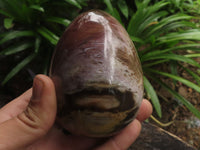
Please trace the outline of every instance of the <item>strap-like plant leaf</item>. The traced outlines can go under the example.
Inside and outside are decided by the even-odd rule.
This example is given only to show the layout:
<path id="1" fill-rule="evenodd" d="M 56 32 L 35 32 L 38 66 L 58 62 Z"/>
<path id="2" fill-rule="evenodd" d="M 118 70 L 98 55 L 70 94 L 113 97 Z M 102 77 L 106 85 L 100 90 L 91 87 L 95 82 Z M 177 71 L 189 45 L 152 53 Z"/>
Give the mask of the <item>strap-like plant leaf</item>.
<path id="1" fill-rule="evenodd" d="M 182 65 L 180 65 L 187 73 L 188 71 L 188 75 L 189 73 L 195 80 L 200 87 L 200 76 L 188 68 L 187 68 Z"/>
<path id="2" fill-rule="evenodd" d="M 30 36 L 34 36 L 34 32 L 29 30 L 24 30 L 26 31 L 10 31 L 6 33 L 4 33 L 5 37 L 4 35 L 0 40 L 0 44 L 2 44 L 16 38 L 25 37 Z"/>
<path id="3" fill-rule="evenodd" d="M 144 41 L 138 37 L 132 36 L 130 36 L 130 37 L 133 42 L 142 43 L 144 44 Z"/>
<path id="4" fill-rule="evenodd" d="M 41 38 L 39 37 L 37 37 L 35 41 L 35 53 L 38 53 L 40 46 L 41 42 Z"/>
<path id="5" fill-rule="evenodd" d="M 200 111 L 199 111 L 187 100 L 182 96 L 168 86 L 160 80 L 152 76 L 150 76 L 152 79 L 158 83 L 168 91 L 177 99 L 191 111 L 194 115 L 200 119 Z"/>
<path id="6" fill-rule="evenodd" d="M 180 32 L 178 32 L 170 33 L 164 36 L 162 36 L 157 39 L 158 43 L 156 44 L 161 44 L 169 42 L 177 41 L 186 40 L 198 40 L 199 42 L 200 38 L 200 30 L 198 29 L 191 29 L 186 31 Z"/>
<path id="7" fill-rule="evenodd" d="M 1 9 L 0 10 L 0 14 L 4 15 L 8 17 L 12 17 L 12 15 L 11 15 L 7 12 Z"/>
<path id="8" fill-rule="evenodd" d="M 119 8 L 122 13 L 126 18 L 127 20 L 128 18 L 129 12 L 128 11 L 128 7 L 125 0 L 118 0 L 117 4 Z"/>
<path id="9" fill-rule="evenodd" d="M 150 57 L 163 54 L 163 56 L 165 52 L 166 53 L 173 51 L 182 50 L 187 50 L 200 51 L 200 45 L 199 43 L 189 44 L 186 43 L 179 45 L 167 48 L 167 49 L 158 50 L 154 49 L 153 51 L 150 51 L 152 49 L 143 49 L 145 50 L 138 52 L 141 53 L 142 58 Z M 145 52 L 147 52 L 148 50 L 148 53 Z"/>
<path id="10" fill-rule="evenodd" d="M 171 74 L 178 76 L 178 71 L 177 67 L 178 65 L 177 61 L 171 60 L 169 61 L 170 65 Z M 176 84 L 176 80 L 173 80 L 174 86 Z"/>
<path id="11" fill-rule="evenodd" d="M 34 9 L 41 12 L 44 12 L 44 8 L 38 5 L 31 5 L 30 8 Z"/>
<path id="12" fill-rule="evenodd" d="M 134 34 L 139 35 L 141 36 L 143 31 L 148 27 L 150 26 L 154 26 L 154 25 L 159 23 L 158 20 L 162 17 L 166 16 L 168 14 L 167 11 L 162 11 L 158 12 L 154 14 L 153 14 L 150 16 L 145 20 L 141 24 L 138 28 L 137 32 L 133 34 L 136 35 Z M 155 29 L 155 28 L 156 27 L 152 28 Z"/>
<path id="13" fill-rule="evenodd" d="M 192 23 L 186 22 L 181 22 L 184 20 L 188 20 L 194 17 L 184 14 L 174 14 L 176 15 L 171 15 L 168 17 L 163 18 L 163 19 L 151 28 L 150 28 L 144 33 L 145 37 L 146 38 L 154 34 L 158 34 L 158 36 L 162 34 L 161 33 L 172 30 L 173 29 L 177 29 L 178 27 L 191 26 L 196 26 Z"/>
<path id="14" fill-rule="evenodd" d="M 148 68 L 153 66 L 156 65 L 169 61 L 170 60 L 157 60 L 159 61 L 155 61 L 150 63 L 145 63 L 141 66 L 144 68 Z"/>
<path id="15" fill-rule="evenodd" d="M 175 54 L 165 54 L 163 55 L 164 54 L 150 57 L 143 58 L 142 56 L 141 61 L 142 62 L 152 60 L 160 59 L 164 59 L 173 60 L 185 62 L 192 65 L 197 67 L 200 68 L 200 64 L 194 60 L 190 58 L 187 58 L 187 57 Z"/>
<path id="16" fill-rule="evenodd" d="M 122 23 L 120 15 L 116 8 L 114 8 L 110 0 L 104 0 L 104 2 L 106 5 L 108 9 L 110 14 L 114 17 L 124 26 L 123 21 Z"/>
<path id="17" fill-rule="evenodd" d="M 13 25 L 13 18 L 5 18 L 4 21 L 4 26 L 6 29 L 10 29 Z"/>
<path id="18" fill-rule="evenodd" d="M 32 54 L 27 57 L 11 70 L 7 75 L 1 84 L 4 85 L 6 83 L 15 75 L 25 66 L 30 62 L 31 62 L 36 55 L 34 52 L 33 54 Z"/>
<path id="19" fill-rule="evenodd" d="M 25 50 L 30 47 L 33 46 L 33 43 L 29 42 L 25 42 L 21 43 L 17 43 L 16 45 L 12 45 L 12 46 L 7 48 L 0 52 L 0 55 L 9 55 L 14 54 L 21 51 Z"/>
<path id="20" fill-rule="evenodd" d="M 107 6 L 108 10 L 112 13 L 113 13 L 114 9 L 112 5 L 110 0 L 104 0 L 104 2 Z"/>
<path id="21" fill-rule="evenodd" d="M 161 108 L 159 100 L 157 96 L 156 92 L 151 84 L 145 76 L 143 76 L 144 82 L 144 87 L 147 93 L 150 97 L 153 105 L 159 117 L 161 118 L 162 116 Z"/>
<path id="22" fill-rule="evenodd" d="M 6 11 L 10 16 L 11 17 L 16 19 L 14 20 L 26 20 L 28 16 L 29 18 L 30 16 L 29 17 L 30 9 L 28 8 L 26 3 L 24 1 L 23 3 L 20 1 L 16 0 L 12 0 L 12 1 L 7 0 L 3 2 L 4 4 L 3 10 L 4 8 Z"/>
<path id="23" fill-rule="evenodd" d="M 198 92 L 200 92 L 200 86 L 199 86 L 195 84 L 190 81 L 178 76 L 164 72 L 159 71 L 152 69 L 148 69 L 150 68 L 146 69 L 146 71 L 150 71 L 149 72 L 158 74 L 164 76 L 168 77 L 177 81 L 181 82 L 187 86 L 197 91 Z"/>
<path id="24" fill-rule="evenodd" d="M 178 71 L 177 68 L 178 64 L 177 61 L 171 60 L 170 63 L 170 69 L 172 74 L 177 75 L 178 75 Z"/>
<path id="25" fill-rule="evenodd" d="M 147 8 L 147 4 L 148 5 L 150 1 L 149 0 L 145 0 L 140 2 L 136 5 L 138 5 L 138 9 L 136 13 L 132 16 L 129 22 L 127 30 L 130 35 L 135 35 L 137 33 L 140 26 L 146 19 L 153 14 L 169 3 L 167 2 L 161 1 L 154 4 L 155 5 L 149 6 Z"/>
<path id="26" fill-rule="evenodd" d="M 53 22 L 61 24 L 67 27 L 71 22 L 70 20 L 64 18 L 56 17 L 55 17 L 51 16 L 53 17 L 48 17 L 46 20 L 50 22 Z"/>
<path id="27" fill-rule="evenodd" d="M 59 39 L 59 37 L 52 32 L 46 28 L 44 27 L 40 27 L 42 28 L 38 28 L 37 30 L 42 36 L 48 40 L 51 44 L 56 45 Z"/>
<path id="28" fill-rule="evenodd" d="M 200 53 L 196 53 L 194 54 L 188 54 L 184 55 L 184 56 L 189 58 L 200 57 Z"/>
<path id="29" fill-rule="evenodd" d="M 112 13 L 112 17 L 113 15 L 122 25 L 123 27 L 124 25 L 122 21 L 119 13 L 117 9 L 115 8 L 114 8 Z"/>
<path id="30" fill-rule="evenodd" d="M 75 0 L 66 0 L 64 1 L 75 6 L 80 9 L 82 8 L 80 4 Z"/>

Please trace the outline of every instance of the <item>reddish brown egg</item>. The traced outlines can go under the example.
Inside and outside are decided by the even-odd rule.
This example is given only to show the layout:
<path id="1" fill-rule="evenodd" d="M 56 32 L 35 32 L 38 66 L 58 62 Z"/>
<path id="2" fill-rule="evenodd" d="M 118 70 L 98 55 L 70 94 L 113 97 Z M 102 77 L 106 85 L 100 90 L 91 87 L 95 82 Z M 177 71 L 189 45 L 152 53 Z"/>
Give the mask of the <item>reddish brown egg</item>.
<path id="1" fill-rule="evenodd" d="M 64 128 L 73 134 L 94 137 L 102 137 L 114 135 L 130 123 L 135 117 L 142 101 L 143 95 L 143 75 L 140 62 L 135 48 L 127 32 L 117 20 L 105 12 L 97 10 L 92 10 L 79 15 L 66 30 L 59 41 L 52 59 L 50 71 L 50 75 L 54 82 L 56 87 L 58 106 L 57 122 Z"/>

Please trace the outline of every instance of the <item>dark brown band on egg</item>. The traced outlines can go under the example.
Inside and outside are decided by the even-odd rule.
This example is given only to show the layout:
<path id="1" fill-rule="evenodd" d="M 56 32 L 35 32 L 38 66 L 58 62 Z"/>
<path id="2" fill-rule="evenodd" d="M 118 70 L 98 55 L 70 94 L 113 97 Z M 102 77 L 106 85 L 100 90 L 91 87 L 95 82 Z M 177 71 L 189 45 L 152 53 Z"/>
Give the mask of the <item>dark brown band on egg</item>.
<path id="1" fill-rule="evenodd" d="M 123 120 L 125 122 L 118 125 L 116 125 L 115 129 L 112 131 L 120 131 L 125 127 L 131 122 L 133 121 L 134 117 L 132 116 L 136 116 L 137 110 L 138 112 L 139 107 L 135 107 L 132 111 L 131 109 L 131 112 L 128 113 L 126 118 Z"/>
<path id="2" fill-rule="evenodd" d="M 135 105 L 135 101 L 134 101 L 132 92 L 128 91 L 122 92 L 114 88 L 108 88 L 110 89 L 104 88 L 100 89 L 88 88 L 74 94 L 65 94 L 65 99 L 67 100 L 63 107 L 66 109 L 62 111 L 64 112 L 59 112 L 59 115 L 65 115 L 68 111 L 81 110 L 79 111 L 85 110 L 89 110 L 99 112 L 109 111 L 110 112 L 119 112 L 128 110 L 132 109 Z M 87 97 L 92 95 L 101 96 L 103 95 L 116 97 L 115 98 L 119 101 L 120 105 L 118 107 L 112 108 L 108 110 L 97 108 L 99 107 L 95 107 L 95 105 L 82 107 L 76 103 L 76 101 L 77 99 Z"/>

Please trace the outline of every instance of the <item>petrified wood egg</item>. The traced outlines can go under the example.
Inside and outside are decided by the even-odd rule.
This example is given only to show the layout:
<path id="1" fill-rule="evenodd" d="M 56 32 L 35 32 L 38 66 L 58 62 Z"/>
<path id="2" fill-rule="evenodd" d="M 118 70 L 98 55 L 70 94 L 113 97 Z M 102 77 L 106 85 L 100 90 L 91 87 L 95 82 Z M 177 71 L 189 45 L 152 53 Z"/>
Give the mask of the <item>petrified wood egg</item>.
<path id="1" fill-rule="evenodd" d="M 50 71 L 50 75 L 54 82 L 56 87 L 58 106 L 57 122 L 65 129 L 74 134 L 92 137 L 102 137 L 114 135 L 131 122 L 135 117 L 141 103 L 143 95 L 143 76 L 140 62 L 134 46 L 128 34 L 118 21 L 108 14 L 102 11 L 97 10 L 93 10 L 79 15 L 66 30 L 59 41 L 52 59 Z"/>

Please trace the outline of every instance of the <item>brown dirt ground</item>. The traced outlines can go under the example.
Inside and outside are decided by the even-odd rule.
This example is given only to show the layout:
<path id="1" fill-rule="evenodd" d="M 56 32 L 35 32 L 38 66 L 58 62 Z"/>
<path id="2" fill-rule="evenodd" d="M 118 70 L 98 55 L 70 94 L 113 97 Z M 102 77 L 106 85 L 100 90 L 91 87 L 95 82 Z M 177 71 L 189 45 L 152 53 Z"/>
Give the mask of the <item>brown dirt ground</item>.
<path id="1" fill-rule="evenodd" d="M 199 119 L 192 114 L 186 107 L 179 102 L 169 93 L 164 89 L 161 87 L 157 85 L 155 85 L 156 88 L 158 92 L 159 97 L 162 107 L 162 116 L 161 120 L 154 112 L 153 114 L 157 119 L 163 123 L 166 123 L 172 121 L 174 122 L 169 126 L 165 127 L 159 126 L 166 130 L 176 135 L 185 141 L 193 146 L 198 149 L 200 149 L 200 119 Z M 188 87 L 179 82 L 178 81 L 175 85 L 172 80 L 167 78 L 162 78 L 162 81 L 168 84 L 181 95 L 185 98 L 191 103 L 200 111 L 200 93 L 197 92 L 191 88 Z M 195 80 L 185 71 L 183 69 L 179 67 L 178 69 L 179 75 L 195 83 Z M 196 67 L 188 66 L 187 67 L 190 67 L 191 70 L 196 71 Z M 150 122 L 157 125 L 159 125 L 152 120 L 150 118 Z M 195 59 L 199 62 L 200 62 L 200 58 Z M 181 64 L 183 65 L 186 67 L 186 64 Z M 163 66 L 161 67 L 165 67 L 167 66 Z"/>

